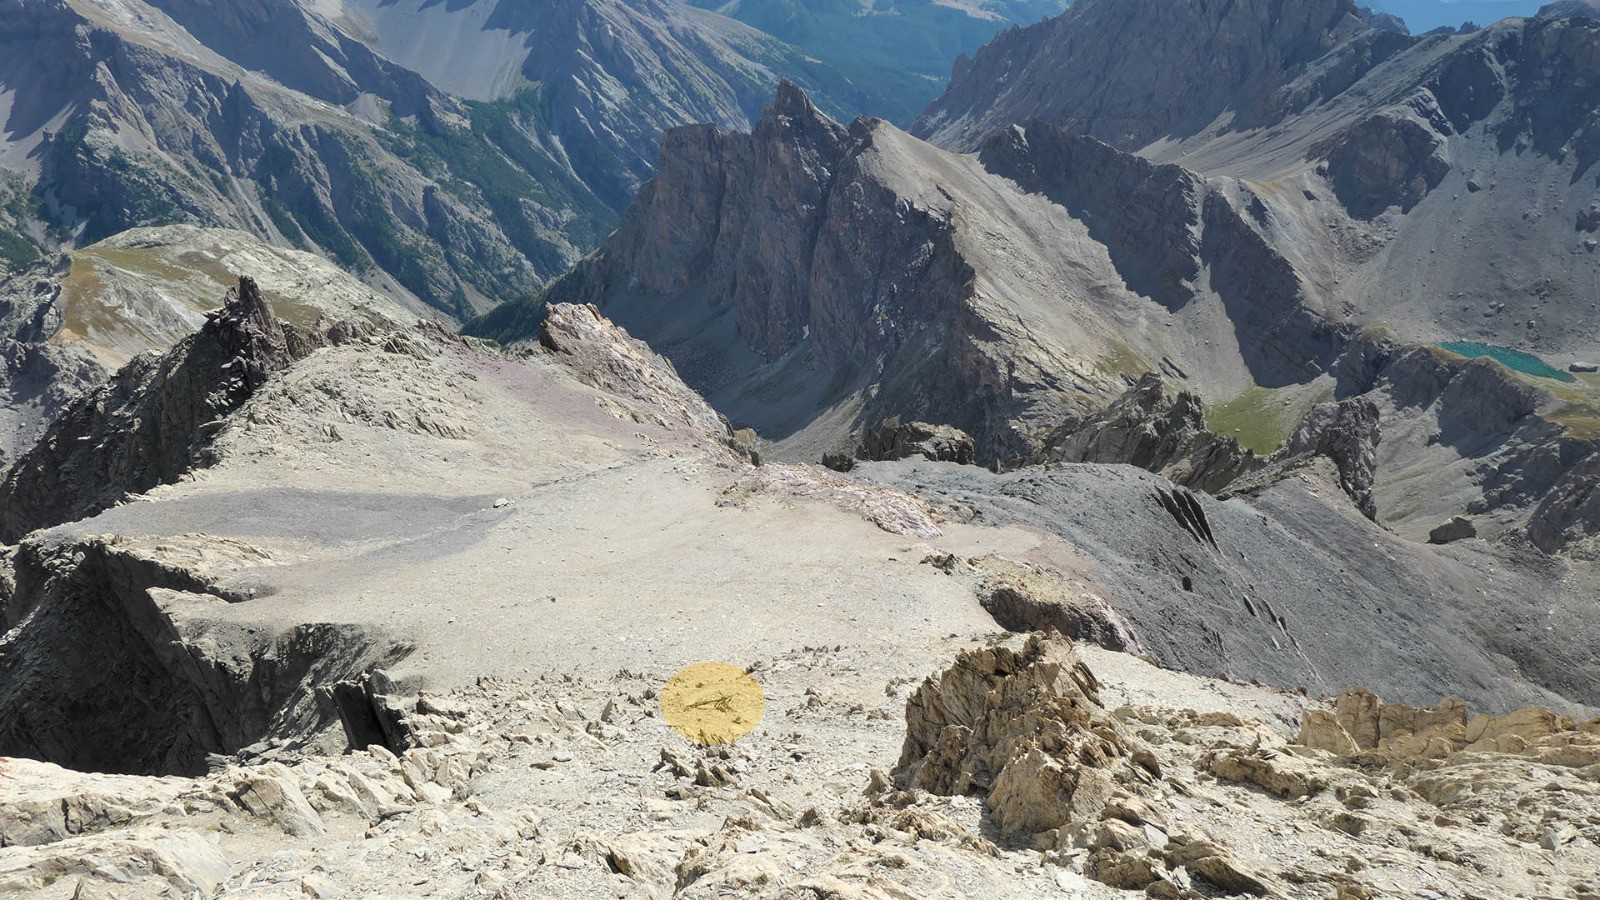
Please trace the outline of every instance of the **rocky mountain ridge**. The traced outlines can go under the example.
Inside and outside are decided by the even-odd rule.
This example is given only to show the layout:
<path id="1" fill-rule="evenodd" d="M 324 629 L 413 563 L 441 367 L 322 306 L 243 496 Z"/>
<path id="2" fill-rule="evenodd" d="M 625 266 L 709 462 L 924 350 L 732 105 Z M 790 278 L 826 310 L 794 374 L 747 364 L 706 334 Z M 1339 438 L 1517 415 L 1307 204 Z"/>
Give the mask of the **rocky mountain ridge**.
<path id="1" fill-rule="evenodd" d="M 316 255 L 271 246 L 241 232 L 172 225 L 164 228 L 134 229 L 85 248 L 39 262 L 0 278 L 0 325 L 8 371 L 0 379 L 0 424 L 0 457 L 10 462 L 17 453 L 32 446 L 46 426 L 72 399 L 97 386 L 137 354 L 166 351 L 195 330 L 242 274 L 255 279 L 278 318 L 302 329 L 314 329 L 320 318 L 364 324 L 411 324 L 417 315 Z"/>
<path id="2" fill-rule="evenodd" d="M 1473 540 L 1436 548 L 1388 534 L 1356 510 L 1327 428 L 1350 403 L 1308 416 L 1299 466 L 1225 502 L 1126 466 L 1054 465 L 1001 474 L 946 461 L 860 462 L 847 478 L 803 464 L 752 464 L 724 419 L 659 356 L 586 305 L 550 306 L 539 343 L 512 354 L 429 327 L 372 326 L 314 347 L 297 329 L 269 328 L 265 299 L 245 285 L 216 321 L 160 361 L 170 377 L 149 383 L 138 360 L 113 381 L 151 411 L 204 395 L 227 403 L 203 429 L 205 465 L 82 520 L 32 532 L 0 557 L 0 750 L 104 772 L 193 774 L 195 781 L 84 775 L 6 758 L 0 829 L 10 847 L 0 884 L 51 899 L 80 891 L 385 892 L 394 873 L 564 897 L 635 888 L 706 897 L 794 877 L 793 887 L 945 890 L 952 882 L 1105 895 L 1120 888 L 1281 892 L 1296 884 L 1390 887 L 1417 872 L 1410 851 L 1355 871 L 1306 847 L 1358 857 L 1397 834 L 1385 822 L 1417 819 L 1410 836 L 1485 860 L 1547 846 L 1518 884 L 1587 891 L 1594 694 L 1582 567 L 1530 569 L 1504 546 Z M 701 753 L 669 736 L 653 705 L 667 672 L 708 655 L 746 665 L 769 687 L 768 719 L 745 743 Z M 1494 715 L 1534 703 L 1552 708 L 1474 723 L 1400 707 L 1359 714 L 1343 699 L 1321 716 L 1303 693 L 1252 687 L 1251 678 L 1328 694 L 1362 683 L 1416 705 L 1452 691 Z M 81 443 L 68 415 L 33 453 L 130 457 L 189 444 L 113 416 Z M 828 835 L 914 833 L 896 866 L 867 878 Z M 994 633 L 997 627 L 1077 636 L 1227 680 L 1209 681 L 1043 635 L 1026 644 Z M 1478 868 L 1418 849 L 1440 891 L 1482 876 Z M 671 827 L 633 829 L 642 790 L 659 792 Z M 423 835 L 458 834 L 450 862 L 408 851 Z M 1565 779 L 1561 797 L 1517 788 L 1528 778 Z M 1093 758 L 1068 770 L 1058 759 L 1072 749 Z M 771 852 L 790 869 L 746 868 Z M 106 870 L 109 854 L 150 864 Z M 983 722 L 964 711 L 1007 710 Z"/>
<path id="3" fill-rule="evenodd" d="M 789 85 L 750 136 L 699 128 L 671 133 L 660 171 L 607 245 L 550 287 L 543 300 L 589 302 L 653 344 L 736 425 L 752 427 L 785 453 L 812 459 L 855 448 L 858 434 L 892 417 L 953 426 L 972 434 L 980 461 L 1011 465 L 1035 459 L 1119 398 L 1143 375 L 1157 373 L 1216 409 L 1245 409 L 1263 457 L 1291 439 L 1318 402 L 1365 397 L 1364 425 L 1340 439 L 1368 443 L 1350 489 L 1380 522 L 1421 537 L 1454 514 L 1486 515 L 1494 533 L 1525 533 L 1530 516 L 1559 476 L 1532 460 L 1586 458 L 1596 448 L 1581 424 L 1589 383 L 1526 378 L 1486 360 L 1467 360 L 1327 316 L 1303 252 L 1278 232 L 1268 200 L 1279 196 L 1245 179 L 1205 178 L 1174 164 L 1158 164 L 1040 122 L 1000 132 L 975 155 L 949 155 L 870 119 L 838 126 Z M 535 303 L 510 306 L 473 326 L 480 333 L 507 340 L 527 336 L 540 314 Z M 1244 472 L 1231 464 L 1207 483 L 1216 488 Z M 1379 433 L 1357 438 L 1377 418 Z"/>

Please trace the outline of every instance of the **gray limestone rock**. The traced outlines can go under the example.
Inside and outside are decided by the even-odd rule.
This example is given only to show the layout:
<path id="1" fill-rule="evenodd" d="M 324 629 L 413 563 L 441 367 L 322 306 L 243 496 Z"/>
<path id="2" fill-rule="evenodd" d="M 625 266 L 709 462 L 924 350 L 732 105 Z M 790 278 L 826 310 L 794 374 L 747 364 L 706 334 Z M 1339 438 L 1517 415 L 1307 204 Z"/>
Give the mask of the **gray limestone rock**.
<path id="1" fill-rule="evenodd" d="M 1446 544 L 1477 537 L 1477 531 L 1470 518 L 1463 516 L 1456 516 L 1435 528 L 1429 533 L 1429 542 L 1435 544 Z"/>

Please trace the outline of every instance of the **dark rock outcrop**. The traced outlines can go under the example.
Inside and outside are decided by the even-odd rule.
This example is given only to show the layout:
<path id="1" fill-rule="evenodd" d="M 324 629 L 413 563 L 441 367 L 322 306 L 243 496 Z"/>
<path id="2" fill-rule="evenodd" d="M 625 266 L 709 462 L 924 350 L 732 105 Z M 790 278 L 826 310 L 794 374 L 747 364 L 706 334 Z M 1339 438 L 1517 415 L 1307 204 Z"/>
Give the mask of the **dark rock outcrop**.
<path id="1" fill-rule="evenodd" d="M 134 359 L 106 384 L 71 403 L 50 425 L 41 439 L 8 470 L 0 487 L 0 540 L 15 542 L 30 531 L 83 517 L 108 508 L 125 497 L 176 479 L 205 460 L 205 446 L 222 426 L 224 416 L 240 406 L 266 379 L 292 361 L 280 326 L 252 280 L 244 278 L 222 307 L 211 315 L 200 331 L 165 354 L 146 354 Z"/>
<path id="2" fill-rule="evenodd" d="M 16 552 L 16 604 L 33 612 L 0 643 L 0 755 L 27 756 L 78 769 L 132 773 L 193 774 L 205 772 L 207 754 L 230 754 L 277 732 L 301 738 L 334 721 L 337 713 L 318 698 L 316 686 L 349 678 L 373 666 L 393 663 L 406 654 L 405 646 L 357 626 L 305 623 L 277 632 L 207 621 L 208 606 L 249 601 L 249 593 L 206 571 L 205 560 L 237 562 L 254 558 L 252 549 L 233 542 L 196 536 L 153 546 L 133 545 L 116 538 L 48 538 L 23 543 Z"/>
<path id="3" fill-rule="evenodd" d="M 917 457 L 936 462 L 948 462 L 963 465 L 975 465 L 976 457 L 973 439 L 963 431 L 952 427 L 918 422 L 902 422 L 896 417 L 885 421 L 878 428 L 868 430 L 855 455 L 855 459 L 867 461 L 889 461 Z"/>
<path id="4" fill-rule="evenodd" d="M 1407 116 L 1390 114 L 1370 117 L 1350 128 L 1327 154 L 1329 176 L 1336 194 L 1353 216 L 1370 219 L 1393 206 L 1408 211 L 1442 180 L 1452 167 L 1442 153 L 1446 140 L 1425 124 Z"/>
<path id="5" fill-rule="evenodd" d="M 1037 462 L 1124 463 L 1164 475 L 1178 484 L 1215 494 L 1238 478 L 1261 467 L 1264 462 L 1232 440 L 1213 433 L 1206 426 L 1202 401 L 1192 392 L 1175 390 L 1159 375 L 1147 374 L 1131 389 L 1106 408 L 1083 418 L 1063 423 L 1047 440 Z"/>
<path id="6" fill-rule="evenodd" d="M 1379 410 L 1370 398 L 1356 397 L 1333 403 L 1318 404 L 1305 418 L 1287 443 L 1274 458 L 1274 462 L 1288 464 L 1314 456 L 1325 457 L 1333 461 L 1339 473 L 1341 487 L 1368 519 L 1376 519 L 1376 506 L 1373 494 L 1373 486 L 1377 463 L 1377 448 L 1381 438 Z"/>

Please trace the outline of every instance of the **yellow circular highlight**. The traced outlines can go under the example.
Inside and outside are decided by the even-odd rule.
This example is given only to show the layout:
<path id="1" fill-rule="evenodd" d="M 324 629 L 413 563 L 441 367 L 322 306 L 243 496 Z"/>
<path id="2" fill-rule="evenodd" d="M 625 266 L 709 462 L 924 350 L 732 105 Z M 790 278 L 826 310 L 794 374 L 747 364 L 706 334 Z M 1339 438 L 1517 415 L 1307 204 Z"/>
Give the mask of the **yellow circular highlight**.
<path id="1" fill-rule="evenodd" d="M 686 739 L 704 745 L 729 744 L 750 733 L 760 723 L 765 711 L 765 695 L 759 683 L 745 669 L 725 663 L 707 662 L 691 665 L 681 670 L 668 681 L 661 693 L 661 707 L 664 720 Z"/>

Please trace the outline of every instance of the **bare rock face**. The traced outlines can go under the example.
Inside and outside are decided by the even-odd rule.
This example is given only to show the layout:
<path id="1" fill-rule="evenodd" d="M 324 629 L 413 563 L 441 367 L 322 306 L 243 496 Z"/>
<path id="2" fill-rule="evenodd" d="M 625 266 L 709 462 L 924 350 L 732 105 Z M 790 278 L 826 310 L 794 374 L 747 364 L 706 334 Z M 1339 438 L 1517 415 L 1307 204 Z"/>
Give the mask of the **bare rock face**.
<path id="1" fill-rule="evenodd" d="M 1173 390 L 1160 375 L 1146 374 L 1135 386 L 1105 409 L 1079 420 L 1065 422 L 1048 440 L 1039 462 L 1127 463 L 1163 475 L 1180 485 L 1213 493 L 1264 464 L 1251 452 L 1240 448 L 1235 440 L 1217 435 L 1206 427 L 1202 400 L 1192 392 Z"/>
<path id="2" fill-rule="evenodd" d="M 895 773 L 911 787 L 940 794 L 986 793 L 997 824 L 1004 832 L 1034 834 L 1073 824 L 1095 823 L 1115 797 L 1145 794 L 1158 777 L 1152 758 L 1100 705 L 1097 680 L 1063 638 L 1035 635 L 1020 652 L 1001 647 L 966 652 L 943 674 L 929 678 L 907 701 L 907 735 Z"/>
<path id="3" fill-rule="evenodd" d="M 1429 536 L 1429 542 L 1435 544 L 1445 544 L 1477 537 L 1477 530 L 1471 519 L 1464 516 L 1456 516 L 1430 531 Z"/>
<path id="4" fill-rule="evenodd" d="M 948 462 L 970 466 L 977 461 L 972 437 L 957 428 L 920 422 L 902 422 L 897 418 L 891 418 L 876 429 L 868 431 L 856 454 L 857 459 L 868 461 L 888 461 L 918 457 L 935 462 Z"/>
<path id="5" fill-rule="evenodd" d="M 223 416 L 237 408 L 273 374 L 288 366 L 292 359 L 281 328 L 254 281 L 246 277 L 198 332 L 165 354 L 147 354 L 135 358 L 108 383 L 73 402 L 60 414 L 37 444 L 8 470 L 0 487 L 0 537 L 13 543 L 32 530 L 84 517 L 114 505 L 125 496 L 174 480 L 202 460 L 204 447 L 221 426 Z"/>
<path id="6" fill-rule="evenodd" d="M 1565 469 L 1555 484 L 1534 509 L 1527 526 L 1528 537 L 1545 552 L 1558 552 L 1566 549 L 1592 545 L 1600 529 L 1600 455 L 1592 454 Z"/>
<path id="7" fill-rule="evenodd" d="M 1536 14 L 1539 18 L 1557 18 L 1574 16 L 1592 18 L 1600 18 L 1600 5 L 1592 0 L 1558 0 L 1541 7 Z"/>
<path id="8" fill-rule="evenodd" d="M 1034 405 L 1058 407 L 1065 394 L 1045 366 L 1040 341 L 990 341 L 993 326 L 969 299 L 976 289 L 973 271 L 962 256 L 951 214 L 907 196 L 902 155 L 916 143 L 883 123 L 859 120 L 847 128 L 825 117 L 798 87 L 785 83 L 750 134 L 729 134 L 708 126 L 677 129 L 666 136 L 660 169 L 605 246 L 549 287 L 549 303 L 590 303 L 671 360 L 687 382 L 738 424 L 775 437 L 804 430 L 841 401 L 859 410 L 823 437 L 830 448 L 854 443 L 864 427 L 891 417 L 948 424 L 972 435 L 979 458 L 991 459 L 1026 447 L 1019 418 Z M 514 306 L 476 322 L 468 330 L 508 341 L 530 337 Z"/>
<path id="9" fill-rule="evenodd" d="M 0 278 L 0 430 L 0 465 L 9 463 L 13 454 L 30 447 L 44 426 L 74 398 L 104 381 L 107 373 L 91 353 L 72 344 L 51 340 L 59 331 L 65 311 L 58 302 L 60 279 L 67 275 L 72 265 L 66 256 L 56 256 Z"/>
<path id="10" fill-rule="evenodd" d="M 1350 128 L 1326 157 L 1332 184 L 1341 202 L 1358 218 L 1371 218 L 1393 206 L 1409 212 L 1452 168 L 1443 154 L 1445 139 L 1425 124 L 1405 115 L 1389 114 L 1370 117 Z"/>
<path id="11" fill-rule="evenodd" d="M 317 688 L 403 656 L 405 646 L 362 626 L 303 623 L 280 635 L 255 629 L 213 627 L 205 622 L 207 610 L 217 604 L 252 602 L 252 588 L 228 580 L 241 563 L 262 563 L 260 551 L 237 542 L 196 535 L 185 539 L 142 542 L 98 538 L 26 540 L 17 550 L 15 609 L 28 614 L 0 645 L 0 755 L 28 756 L 91 771 L 192 774 L 205 770 L 207 753 L 232 753 L 282 729 L 305 732 L 328 722 L 333 713 L 318 701 Z"/>
<path id="12" fill-rule="evenodd" d="M 1224 495 L 1250 495 L 1295 473 L 1316 467 L 1319 460 L 1332 463 L 1330 478 L 1367 518 L 1377 521 L 1377 504 L 1373 489 L 1377 467 L 1377 449 L 1382 436 L 1378 406 L 1371 397 L 1358 396 L 1339 401 L 1317 404 L 1301 422 L 1291 437 L 1266 462 L 1264 467 L 1239 479 L 1227 487 Z"/>
<path id="13" fill-rule="evenodd" d="M 1318 404 L 1307 416 L 1275 459 L 1292 460 L 1313 456 L 1327 457 L 1335 463 L 1340 477 L 1340 485 L 1368 518 L 1376 518 L 1376 506 L 1373 494 L 1373 486 L 1377 463 L 1377 449 L 1381 436 L 1378 407 L 1371 398 L 1357 397 L 1333 403 Z"/>
<path id="14" fill-rule="evenodd" d="M 1166 134 L 1191 134 L 1228 109 L 1242 127 L 1252 127 L 1276 121 L 1290 104 L 1283 89 L 1345 38 L 1359 37 L 1371 49 L 1351 65 L 1368 65 L 1404 45 L 1406 38 L 1368 27 L 1351 0 L 1253 0 L 1234 4 L 1165 3 L 1160 0 L 1098 0 L 1074 5 L 1067 13 L 1029 28 L 1005 32 L 956 69 L 945 92 L 913 126 L 913 132 L 947 146 L 970 148 L 997 129 L 1036 117 L 1096 136 L 1126 150 L 1141 147 Z"/>

